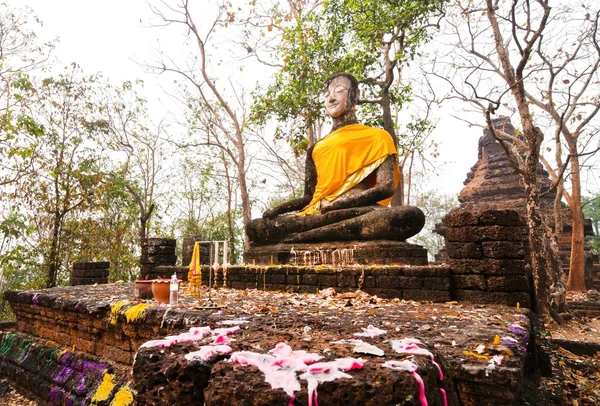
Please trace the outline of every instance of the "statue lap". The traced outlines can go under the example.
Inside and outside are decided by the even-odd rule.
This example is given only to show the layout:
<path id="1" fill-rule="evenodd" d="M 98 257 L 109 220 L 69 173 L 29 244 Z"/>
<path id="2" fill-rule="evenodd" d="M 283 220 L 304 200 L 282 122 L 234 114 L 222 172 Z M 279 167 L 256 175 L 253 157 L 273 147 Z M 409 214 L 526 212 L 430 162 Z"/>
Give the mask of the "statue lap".
<path id="1" fill-rule="evenodd" d="M 377 263 L 399 263 L 415 265 L 427 264 L 427 251 L 418 245 L 408 244 L 405 240 L 417 234 L 424 226 L 425 218 L 421 210 L 412 206 L 384 207 L 376 205 L 331 211 L 326 213 L 300 217 L 292 215 L 278 216 L 272 219 L 256 219 L 247 224 L 246 231 L 251 242 L 250 247 L 245 253 L 245 261 L 260 264 L 285 264 L 292 260 L 290 251 L 304 251 L 317 249 L 333 251 L 337 250 L 354 249 L 354 263 L 372 263 L 373 257 L 382 258 Z M 378 249 L 383 251 L 377 255 Z"/>

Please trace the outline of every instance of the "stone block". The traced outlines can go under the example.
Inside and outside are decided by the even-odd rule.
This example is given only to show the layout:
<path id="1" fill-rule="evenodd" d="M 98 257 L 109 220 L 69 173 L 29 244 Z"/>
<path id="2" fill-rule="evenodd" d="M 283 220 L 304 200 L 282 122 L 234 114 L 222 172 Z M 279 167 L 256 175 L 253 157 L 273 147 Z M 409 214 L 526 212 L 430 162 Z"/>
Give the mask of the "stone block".
<path id="1" fill-rule="evenodd" d="M 523 275 L 508 275 L 504 276 L 487 276 L 487 289 L 490 291 L 513 292 L 518 291 L 529 292 L 530 288 L 529 281 L 527 277 Z"/>
<path id="2" fill-rule="evenodd" d="M 479 222 L 480 225 L 489 225 L 512 226 L 520 226 L 524 224 L 518 212 L 513 210 L 487 210 L 487 211 L 478 212 Z"/>
<path id="3" fill-rule="evenodd" d="M 398 280 L 398 287 L 404 289 L 419 289 L 423 287 L 423 284 L 426 277 L 422 276 L 403 276 L 395 278 Z M 382 285 L 381 287 L 384 288 L 388 286 Z"/>
<path id="4" fill-rule="evenodd" d="M 312 274 L 307 273 L 307 274 L 302 275 L 302 284 L 305 285 L 318 285 L 319 283 L 319 275 L 314 273 Z"/>
<path id="5" fill-rule="evenodd" d="M 481 382 L 466 382 L 458 382 L 458 392 L 461 400 L 461 404 L 468 405 L 510 405 L 515 403 L 515 391 L 509 385 L 495 386 Z"/>
<path id="6" fill-rule="evenodd" d="M 455 289 L 465 289 L 482 290 L 486 290 L 487 285 L 486 283 L 486 279 L 484 275 L 453 275 L 453 281 Z"/>
<path id="7" fill-rule="evenodd" d="M 111 266 L 109 261 L 102 261 L 100 262 L 77 262 L 73 263 L 72 269 L 75 270 L 99 269 L 107 269 Z"/>
<path id="8" fill-rule="evenodd" d="M 511 306 L 516 306 L 517 302 L 523 307 L 531 308 L 531 302 L 530 295 L 526 292 L 490 292 L 470 290 L 455 289 L 455 299 L 459 301 L 466 301 L 474 303 L 489 304 L 501 304 Z"/>
<path id="9" fill-rule="evenodd" d="M 141 249 L 141 255 L 175 255 L 176 249 L 175 245 L 144 245 Z M 189 265 L 189 260 L 188 263 Z"/>
<path id="10" fill-rule="evenodd" d="M 319 274 L 318 277 L 318 284 L 321 288 L 336 287 L 337 287 L 337 275 Z"/>
<path id="11" fill-rule="evenodd" d="M 176 239 L 162 238 L 148 238 L 142 242 L 142 246 L 176 246 Z"/>
<path id="12" fill-rule="evenodd" d="M 245 289 L 245 283 L 240 281 L 230 281 L 230 285 L 232 289 L 238 289 L 242 290 Z"/>
<path id="13" fill-rule="evenodd" d="M 478 242 L 447 242 L 446 245 L 449 258 L 469 258 L 478 259 L 483 257 L 482 243 Z"/>
<path id="14" fill-rule="evenodd" d="M 466 227 L 453 228 L 449 228 L 446 234 L 446 242 L 469 242 L 492 241 L 527 241 L 527 231 L 525 226 L 464 226 Z"/>
<path id="15" fill-rule="evenodd" d="M 144 265 L 145 264 L 175 264 L 177 260 L 177 255 L 142 255 L 140 258 L 140 263 Z"/>
<path id="16" fill-rule="evenodd" d="M 442 266 L 435 265 L 437 266 L 409 267 L 403 268 L 403 275 L 408 276 L 421 276 L 425 277 L 446 276 L 450 276 L 452 273 L 451 269 L 446 265 Z"/>
<path id="17" fill-rule="evenodd" d="M 476 213 L 471 211 L 455 211 L 447 214 L 443 219 L 443 224 L 447 227 L 460 227 L 464 226 L 477 225 L 479 221 L 478 217 Z"/>
<path id="18" fill-rule="evenodd" d="M 229 269 L 227 276 L 228 282 L 237 282 L 241 281 L 241 274 L 237 272 L 233 272 L 230 270 Z"/>
<path id="19" fill-rule="evenodd" d="M 484 259 L 480 260 L 472 259 L 449 259 L 449 265 L 455 274 L 472 274 L 495 275 L 525 275 L 525 264 L 524 260 L 516 259 Z"/>
<path id="20" fill-rule="evenodd" d="M 356 276 L 352 275 L 348 275 L 340 274 L 342 275 L 338 275 L 337 282 L 337 286 L 341 288 L 351 288 L 356 289 L 357 287 L 357 280 Z"/>
<path id="21" fill-rule="evenodd" d="M 267 273 L 266 275 L 265 273 L 265 279 L 266 283 L 277 284 L 281 284 L 285 285 L 286 283 L 286 275 L 284 274 L 271 274 Z"/>
<path id="22" fill-rule="evenodd" d="M 261 282 L 262 282 L 262 277 L 263 276 L 252 273 L 247 273 L 249 274 L 240 274 L 239 276 L 239 280 L 242 282 L 256 282 L 257 280 Z"/>
<path id="23" fill-rule="evenodd" d="M 72 270 L 71 275 L 72 277 L 81 278 L 107 278 L 109 275 L 109 269 L 105 268 L 106 269 L 82 269 L 78 270 L 76 269 Z"/>
<path id="24" fill-rule="evenodd" d="M 486 258 L 493 258 L 500 259 L 509 258 L 522 259 L 525 253 L 524 246 L 525 246 L 524 242 L 520 241 L 491 241 L 489 242 L 483 242 L 481 243 L 483 250 L 483 256 Z"/>
<path id="25" fill-rule="evenodd" d="M 395 298 L 402 299 L 403 295 L 403 290 L 399 289 L 378 288 L 377 293 L 378 297 L 390 299 Z"/>
<path id="26" fill-rule="evenodd" d="M 423 301 L 442 302 L 446 302 L 452 300 L 450 291 L 438 290 L 416 289 L 404 289 L 402 297 L 405 300 Z"/>
<path id="27" fill-rule="evenodd" d="M 378 288 L 381 288 L 386 287 L 384 288 L 398 289 L 400 286 L 400 277 L 396 276 L 387 276 L 381 275 L 383 276 L 377 276 L 376 279 L 376 284 Z"/>
<path id="28" fill-rule="evenodd" d="M 375 276 L 366 276 L 364 279 L 362 287 L 363 290 L 367 288 L 372 288 L 377 287 L 377 281 Z"/>
<path id="29" fill-rule="evenodd" d="M 89 340 L 86 340 L 78 338 L 75 343 L 75 346 L 76 350 L 85 352 L 89 354 L 93 354 L 94 352 L 94 342 Z"/>
<path id="30" fill-rule="evenodd" d="M 451 281 L 451 277 L 428 277 L 423 279 L 423 289 L 430 290 L 443 290 L 450 291 L 452 286 Z"/>

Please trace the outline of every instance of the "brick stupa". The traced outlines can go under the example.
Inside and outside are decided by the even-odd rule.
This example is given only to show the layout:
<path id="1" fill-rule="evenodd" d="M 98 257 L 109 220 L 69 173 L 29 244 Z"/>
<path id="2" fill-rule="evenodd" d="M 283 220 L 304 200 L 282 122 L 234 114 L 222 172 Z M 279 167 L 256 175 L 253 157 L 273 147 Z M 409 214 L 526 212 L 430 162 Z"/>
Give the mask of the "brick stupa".
<path id="1" fill-rule="evenodd" d="M 526 214 L 526 207 L 524 190 L 521 176 L 513 169 L 503 147 L 494 137 L 490 130 L 485 128 L 478 144 L 478 160 L 468 173 L 463 188 L 458 197 L 461 206 L 453 210 L 465 211 L 480 211 L 498 209 L 498 210 L 509 209 L 517 211 L 523 218 Z M 551 189 L 552 183 L 548 173 L 539 162 L 537 170 L 538 189 L 540 193 L 540 204 L 542 211 L 550 226 L 554 227 L 553 207 L 557 189 Z M 560 254 L 563 264 L 563 269 L 568 270 L 571 247 L 571 222 L 569 209 L 565 206 L 562 211 L 562 221 L 563 231 L 558 241 Z M 494 127 L 510 135 L 515 136 L 515 129 L 508 117 L 501 116 L 493 121 Z M 586 248 L 586 274 L 591 277 L 594 256 Z M 586 218 L 584 231 L 586 235 L 593 235 L 591 221 Z M 438 223 L 434 231 L 445 237 L 445 225 Z M 447 256 L 443 248 L 436 257 L 436 261 L 445 261 Z"/>

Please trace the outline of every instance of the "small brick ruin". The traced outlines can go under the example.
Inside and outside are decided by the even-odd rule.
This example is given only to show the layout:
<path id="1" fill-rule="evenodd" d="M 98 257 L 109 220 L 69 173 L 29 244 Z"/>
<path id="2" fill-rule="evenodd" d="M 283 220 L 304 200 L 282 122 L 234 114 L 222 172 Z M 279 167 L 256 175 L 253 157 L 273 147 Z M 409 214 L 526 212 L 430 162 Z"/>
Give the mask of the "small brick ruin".
<path id="1" fill-rule="evenodd" d="M 449 213 L 443 221 L 447 228 L 446 236 L 448 256 L 448 265 L 452 270 L 453 275 L 454 299 L 480 303 L 498 303 L 514 305 L 518 302 L 522 306 L 531 307 L 533 287 L 531 276 L 527 271 L 525 258 L 528 250 L 527 238 L 527 228 L 516 211 L 504 210 L 489 210 L 480 212 L 470 211 L 457 211 Z"/>
<path id="2" fill-rule="evenodd" d="M 175 265 L 177 261 L 176 248 L 176 239 L 158 238 L 148 238 L 141 244 L 141 255 L 140 259 L 141 271 L 141 279 L 152 279 L 163 275 L 159 275 L 156 270 L 156 266 L 167 265 Z"/>
<path id="3" fill-rule="evenodd" d="M 110 262 L 106 261 L 101 262 L 77 262 L 73 264 L 70 279 L 70 285 L 73 286 L 83 285 L 104 284 L 108 284 L 109 274 Z"/>

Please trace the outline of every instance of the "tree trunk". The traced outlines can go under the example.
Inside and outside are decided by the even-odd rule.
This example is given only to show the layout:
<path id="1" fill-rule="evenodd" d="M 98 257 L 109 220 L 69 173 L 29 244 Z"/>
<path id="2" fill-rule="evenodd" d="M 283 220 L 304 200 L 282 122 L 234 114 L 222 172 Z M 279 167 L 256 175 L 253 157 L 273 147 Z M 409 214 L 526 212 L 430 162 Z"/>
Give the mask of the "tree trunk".
<path id="1" fill-rule="evenodd" d="M 398 142 L 397 137 L 395 131 L 394 124 L 391 112 L 391 104 L 389 96 L 389 90 L 385 89 L 382 93 L 381 100 L 381 104 L 383 115 L 382 113 L 382 118 L 384 129 L 391 135 L 395 145 L 398 146 Z"/>
<path id="2" fill-rule="evenodd" d="M 549 285 L 547 257 L 544 247 L 544 227 L 541 215 L 538 195 L 536 178 L 537 154 L 531 152 L 526 159 L 523 177 L 526 200 L 528 235 L 531 257 L 531 264 L 533 271 L 533 276 L 537 301 L 538 311 L 541 314 L 548 313 L 547 305 L 548 301 Z"/>
<path id="3" fill-rule="evenodd" d="M 581 191 L 580 168 L 578 158 L 576 157 L 577 149 L 569 149 L 574 155 L 570 161 L 571 171 L 571 183 L 572 187 L 570 204 L 572 229 L 571 252 L 569 274 L 567 284 L 567 290 L 582 291 L 586 289 L 585 282 L 585 258 L 584 235 L 584 218 L 581 203 Z"/>
<path id="4" fill-rule="evenodd" d="M 60 218 L 61 217 L 59 212 L 55 212 L 55 218 L 53 224 L 52 240 L 51 241 L 50 251 L 48 254 L 48 266 L 46 286 L 47 288 L 51 288 L 57 286 L 57 266 L 59 254 L 59 240 Z"/>
<path id="5" fill-rule="evenodd" d="M 231 180 L 229 172 L 228 164 L 225 158 L 225 155 L 223 151 L 221 151 L 221 156 L 224 166 L 225 173 L 227 185 L 227 222 L 228 226 L 229 254 L 229 258 L 234 259 L 235 257 L 235 248 L 234 239 L 235 235 L 234 228 L 234 223 L 232 213 L 232 209 L 233 189 Z"/>
<path id="6" fill-rule="evenodd" d="M 522 53 L 517 70 L 513 67 L 501 33 L 495 13 L 495 7 L 492 0 L 486 0 L 488 19 L 491 25 L 494 37 L 496 50 L 508 85 L 515 100 L 527 148 L 527 153 L 522 174 L 526 198 L 527 221 L 532 271 L 534 280 L 537 302 L 537 310 L 541 317 L 550 316 L 560 322 L 562 318 L 559 313 L 563 311 L 566 303 L 561 264 L 552 243 L 540 211 L 539 197 L 536 174 L 540 150 L 544 135 L 535 125 L 526 96 L 523 79 L 522 70 L 526 63 L 539 34 L 537 30 L 529 41 L 528 46 Z M 545 13 L 540 24 L 544 26 L 549 14 L 549 8 L 545 8 Z M 488 111 L 487 121 L 490 131 L 495 132 Z"/>
<path id="7" fill-rule="evenodd" d="M 242 204 L 243 224 L 248 224 L 251 220 L 251 209 L 250 200 L 247 187 L 246 180 L 245 155 L 243 139 L 241 132 L 237 132 L 237 140 L 236 147 L 238 151 L 238 158 L 236 161 L 236 167 L 238 174 L 240 193 Z M 247 235 L 244 232 L 244 246 L 248 249 L 249 243 Z"/>

